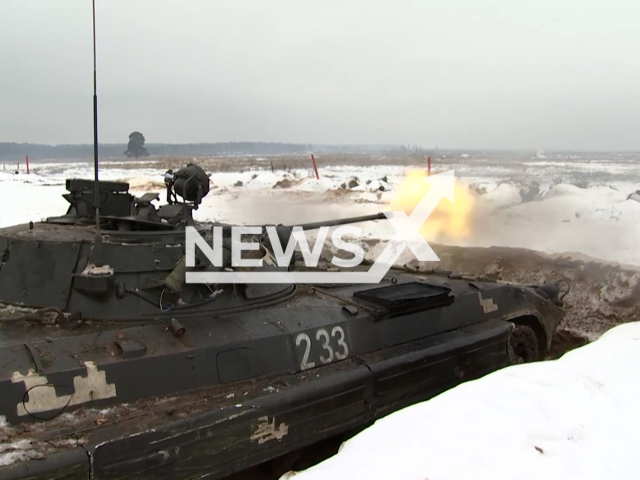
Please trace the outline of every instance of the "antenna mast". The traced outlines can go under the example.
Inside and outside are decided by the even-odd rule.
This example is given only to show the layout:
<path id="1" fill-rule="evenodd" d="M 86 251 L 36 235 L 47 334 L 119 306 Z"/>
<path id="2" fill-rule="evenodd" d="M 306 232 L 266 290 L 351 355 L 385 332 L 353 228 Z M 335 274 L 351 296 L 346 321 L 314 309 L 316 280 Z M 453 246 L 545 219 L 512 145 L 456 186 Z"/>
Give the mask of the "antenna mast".
<path id="1" fill-rule="evenodd" d="M 93 102 L 94 145 L 94 175 L 95 183 L 94 187 L 95 193 L 95 208 L 96 234 L 94 248 L 94 265 L 99 267 L 102 266 L 102 239 L 100 227 L 100 223 L 99 206 L 100 202 L 99 179 L 98 144 L 98 128 L 97 105 L 97 78 L 96 55 L 96 29 L 95 0 L 92 0 L 93 10 L 93 83 L 94 87 Z"/>

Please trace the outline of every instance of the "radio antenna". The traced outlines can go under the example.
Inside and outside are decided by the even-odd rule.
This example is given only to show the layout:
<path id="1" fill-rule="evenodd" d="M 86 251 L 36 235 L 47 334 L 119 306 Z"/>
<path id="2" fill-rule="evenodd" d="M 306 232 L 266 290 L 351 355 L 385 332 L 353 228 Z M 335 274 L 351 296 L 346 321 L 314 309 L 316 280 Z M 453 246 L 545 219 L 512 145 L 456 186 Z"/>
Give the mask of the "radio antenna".
<path id="1" fill-rule="evenodd" d="M 93 10 L 93 87 L 94 91 L 93 96 L 93 113 L 94 135 L 94 177 L 95 183 L 94 187 L 95 193 L 95 210 L 96 234 L 94 248 L 94 265 L 98 267 L 102 267 L 102 236 L 101 236 L 99 207 L 100 201 L 99 178 L 98 143 L 98 127 L 97 104 L 97 77 L 96 54 L 96 25 L 95 0 L 92 0 Z"/>

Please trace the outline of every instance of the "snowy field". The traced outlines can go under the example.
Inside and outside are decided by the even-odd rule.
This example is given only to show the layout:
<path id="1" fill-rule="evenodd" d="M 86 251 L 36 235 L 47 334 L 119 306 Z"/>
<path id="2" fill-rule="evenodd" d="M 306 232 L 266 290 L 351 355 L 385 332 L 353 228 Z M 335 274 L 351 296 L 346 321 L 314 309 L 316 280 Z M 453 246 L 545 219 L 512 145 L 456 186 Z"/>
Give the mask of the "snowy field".
<path id="1" fill-rule="evenodd" d="M 476 157 L 463 154 L 436 159 L 433 168 L 435 172 L 453 169 L 459 182 L 454 206 L 444 199 L 423 232 L 428 240 L 450 245 L 488 247 L 493 246 L 516 247 L 551 253 L 579 254 L 610 262 L 640 266 L 640 196 L 631 194 L 640 188 L 640 156 L 616 154 L 604 155 L 541 155 L 515 159 L 486 155 Z M 410 209 L 417 201 L 418 190 L 427 188 L 419 179 L 425 170 L 424 159 L 417 159 L 414 165 L 382 164 L 378 158 L 374 164 L 336 166 L 334 160 L 326 167 L 319 156 L 321 180 L 316 180 L 308 162 L 307 167 L 270 171 L 268 158 L 236 171 L 227 167 L 223 173 L 208 168 L 214 188 L 196 214 L 197 219 L 250 224 L 257 223 L 278 223 L 291 224 L 372 213 L 384 210 Z M 62 197 L 65 178 L 75 177 L 92 178 L 92 164 L 87 162 L 34 164 L 32 168 L 37 173 L 15 175 L 9 170 L 0 170 L 0 183 L 5 201 L 0 205 L 0 227 L 64 213 L 68 204 Z M 100 172 L 103 180 L 127 180 L 135 194 L 158 191 L 164 199 L 162 176 L 166 168 L 158 168 L 158 161 L 148 160 L 144 162 L 104 162 Z M 385 221 L 363 225 L 363 236 L 370 238 L 386 238 L 394 232 Z M 352 177 L 357 177 L 358 186 L 341 188 Z M 208 160 L 198 160 L 206 169 Z M 174 169 L 181 166 L 182 160 L 173 165 Z"/>
<path id="2" fill-rule="evenodd" d="M 640 323 L 636 322 L 613 328 L 595 342 L 568 353 L 558 360 L 513 366 L 497 371 L 478 380 L 465 383 L 432 399 L 391 414 L 343 444 L 338 454 L 303 472 L 286 474 L 282 479 L 309 480 L 333 479 L 338 480 L 447 480 L 470 479 L 502 480 L 637 479 L 640 468 L 637 439 L 640 428 L 640 410 L 637 405 L 640 394 L 640 385 L 637 380 L 640 364 Z"/>

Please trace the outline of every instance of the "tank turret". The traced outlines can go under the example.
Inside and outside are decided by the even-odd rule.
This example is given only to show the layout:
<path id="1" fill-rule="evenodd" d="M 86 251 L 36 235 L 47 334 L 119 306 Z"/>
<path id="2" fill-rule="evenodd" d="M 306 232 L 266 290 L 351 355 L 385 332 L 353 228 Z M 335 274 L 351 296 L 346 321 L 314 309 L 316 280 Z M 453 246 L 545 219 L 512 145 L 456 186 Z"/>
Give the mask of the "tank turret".
<path id="1" fill-rule="evenodd" d="M 182 202 L 177 201 L 156 208 L 152 202 L 160 198 L 158 193 L 147 193 L 140 197 L 135 197 L 129 193 L 129 184 L 124 182 L 99 181 L 99 204 L 101 228 L 107 231 L 130 231 L 173 230 L 176 226 L 193 224 L 192 210 L 197 209 L 202 200 L 209 192 L 209 178 L 201 167 L 190 163 L 174 175 L 175 180 L 166 186 L 173 195 L 182 197 Z M 94 224 L 96 208 L 95 181 L 80 179 L 70 179 L 65 182 L 68 193 L 63 195 L 70 205 L 65 215 L 47 218 L 46 223 L 71 225 Z"/>

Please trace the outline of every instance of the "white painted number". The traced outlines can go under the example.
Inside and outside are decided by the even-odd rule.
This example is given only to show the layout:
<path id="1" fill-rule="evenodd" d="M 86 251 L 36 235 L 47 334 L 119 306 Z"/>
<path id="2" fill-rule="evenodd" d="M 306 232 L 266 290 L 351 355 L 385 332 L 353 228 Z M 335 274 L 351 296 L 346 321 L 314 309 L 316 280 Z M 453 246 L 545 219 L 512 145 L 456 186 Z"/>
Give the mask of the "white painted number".
<path id="1" fill-rule="evenodd" d="M 328 364 L 336 360 L 343 360 L 347 358 L 349 354 L 349 348 L 343 328 L 339 326 L 335 326 L 331 331 L 331 336 L 326 329 L 321 329 L 315 332 L 315 340 L 321 342 L 322 354 L 318 356 L 318 360 L 323 364 Z M 300 365 L 301 371 L 316 367 L 316 362 L 310 362 L 312 343 L 310 336 L 305 333 L 299 333 L 296 338 L 295 344 L 299 348 L 304 342 L 304 354 Z M 330 345 L 337 344 L 337 347 Z"/>
<path id="2" fill-rule="evenodd" d="M 317 332 L 316 336 L 316 340 L 320 341 L 321 336 L 325 338 L 322 348 L 328 351 L 328 357 L 320 356 L 319 358 L 322 363 L 325 364 L 329 363 L 333 361 L 334 355 L 333 351 L 329 343 L 329 335 L 327 331 L 322 329 Z"/>
<path id="3" fill-rule="evenodd" d="M 343 349 L 342 353 L 336 352 L 335 357 L 340 360 L 345 359 L 348 355 L 349 350 L 347 345 L 345 341 L 345 335 L 344 330 L 339 326 L 333 327 L 332 334 L 331 332 L 332 337 L 336 337 L 337 334 L 339 334 L 338 345 Z"/>
<path id="4" fill-rule="evenodd" d="M 311 341 L 308 335 L 301 333 L 296 339 L 296 346 L 300 346 L 302 341 L 306 342 L 305 351 L 301 365 L 301 369 L 304 370 L 309 369 L 315 367 L 315 362 L 308 362 L 311 346 Z"/>

